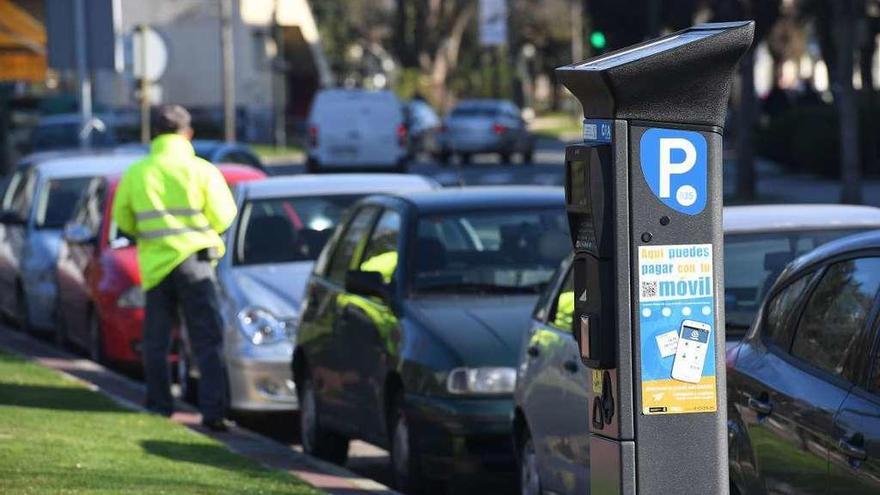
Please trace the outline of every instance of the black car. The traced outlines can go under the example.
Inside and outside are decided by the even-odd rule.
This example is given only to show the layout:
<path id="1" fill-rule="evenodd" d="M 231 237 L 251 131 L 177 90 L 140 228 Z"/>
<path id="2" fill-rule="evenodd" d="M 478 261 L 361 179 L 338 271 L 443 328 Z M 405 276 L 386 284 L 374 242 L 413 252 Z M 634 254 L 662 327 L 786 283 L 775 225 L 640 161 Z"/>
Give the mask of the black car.
<path id="1" fill-rule="evenodd" d="M 512 472 L 511 422 L 518 347 L 537 297 L 570 247 L 561 189 L 532 187 L 461 189 L 374 196 L 358 203 L 322 252 L 306 290 L 293 364 L 295 380 L 300 394 L 302 443 L 307 452 L 341 463 L 346 458 L 349 439 L 361 439 L 390 449 L 395 483 L 406 492 L 419 487 L 425 479 L 438 480 L 479 471 Z"/>
<path id="2" fill-rule="evenodd" d="M 836 240 L 798 259 L 783 272 L 763 303 L 754 325 L 740 345 L 728 351 L 728 401 L 731 492 L 739 495 L 789 493 L 808 494 L 880 494 L 880 367 L 878 322 L 880 278 L 880 230 Z"/>

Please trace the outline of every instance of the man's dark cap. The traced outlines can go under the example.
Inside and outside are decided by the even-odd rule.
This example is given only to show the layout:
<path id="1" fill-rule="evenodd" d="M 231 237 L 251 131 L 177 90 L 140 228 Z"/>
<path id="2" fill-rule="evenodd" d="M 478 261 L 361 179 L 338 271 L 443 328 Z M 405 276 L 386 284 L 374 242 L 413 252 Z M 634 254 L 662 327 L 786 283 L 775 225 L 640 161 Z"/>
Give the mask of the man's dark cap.
<path id="1" fill-rule="evenodd" d="M 155 135 L 174 133 L 185 131 L 191 128 L 191 115 L 183 106 L 173 104 L 159 106 L 154 112 L 153 121 L 153 129 Z"/>

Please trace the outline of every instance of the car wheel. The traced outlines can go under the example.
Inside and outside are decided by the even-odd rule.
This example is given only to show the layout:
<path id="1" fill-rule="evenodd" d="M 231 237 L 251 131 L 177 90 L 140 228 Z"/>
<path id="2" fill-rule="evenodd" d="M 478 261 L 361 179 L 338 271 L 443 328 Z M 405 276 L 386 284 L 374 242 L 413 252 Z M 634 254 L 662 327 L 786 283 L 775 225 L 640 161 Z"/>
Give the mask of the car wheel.
<path id="1" fill-rule="evenodd" d="M 89 358 L 96 363 L 104 363 L 106 359 L 102 329 L 100 324 L 100 320 L 94 311 L 90 313 L 88 326 L 89 332 L 89 347 L 88 345 Z"/>
<path id="2" fill-rule="evenodd" d="M 298 388 L 300 396 L 300 429 L 301 443 L 304 451 L 321 459 L 338 464 L 344 464 L 348 454 L 349 440 L 337 433 L 322 428 L 317 405 L 316 394 L 311 379 L 305 377 Z"/>
<path id="3" fill-rule="evenodd" d="M 57 347 L 62 349 L 66 349 L 68 345 L 68 341 L 66 329 L 66 324 L 60 306 L 56 305 L 55 315 L 54 322 L 55 320 L 54 329 L 54 341 Z"/>
<path id="4" fill-rule="evenodd" d="M 448 165 L 451 155 L 449 152 L 444 150 L 437 153 L 436 156 L 437 160 L 444 166 Z"/>
<path id="5" fill-rule="evenodd" d="M 522 153 L 522 158 L 523 164 L 533 164 L 534 156 L 534 152 L 533 150 L 529 150 L 527 151 Z"/>
<path id="6" fill-rule="evenodd" d="M 312 174 L 319 173 L 320 164 L 317 160 L 312 158 L 308 158 L 305 163 L 305 168 L 307 173 Z"/>
<path id="7" fill-rule="evenodd" d="M 404 408 L 403 395 L 399 392 L 391 408 L 389 420 L 390 446 L 390 455 L 393 481 L 396 489 L 405 493 L 416 493 L 425 489 L 426 482 L 422 473 L 417 447 L 410 421 Z"/>
<path id="8" fill-rule="evenodd" d="M 500 153 L 499 156 L 500 161 L 502 165 L 508 165 L 511 163 L 512 157 L 510 153 Z"/>
<path id="9" fill-rule="evenodd" d="M 460 159 L 462 164 L 470 164 L 472 160 L 472 157 L 470 153 L 464 153 L 460 154 Z"/>
<path id="10" fill-rule="evenodd" d="M 525 437 L 520 444 L 518 455 L 519 465 L 519 479 L 520 493 L 523 495 L 541 495 L 542 491 L 536 455 L 533 442 L 528 432 L 524 432 Z"/>
<path id="11" fill-rule="evenodd" d="M 409 160 L 408 158 L 404 158 L 400 160 L 397 163 L 394 168 L 394 172 L 404 174 L 402 173 L 407 173 L 409 166 Z"/>
<path id="12" fill-rule="evenodd" d="M 27 298 L 21 286 L 19 285 L 16 292 L 17 310 L 17 319 L 18 329 L 23 332 L 28 333 L 32 333 L 32 327 L 29 315 L 29 307 Z"/>
<path id="13" fill-rule="evenodd" d="M 193 405 L 198 405 L 198 380 L 193 377 L 191 365 L 191 357 L 185 346 L 181 342 L 177 356 L 177 360 L 176 373 L 181 399 Z"/>

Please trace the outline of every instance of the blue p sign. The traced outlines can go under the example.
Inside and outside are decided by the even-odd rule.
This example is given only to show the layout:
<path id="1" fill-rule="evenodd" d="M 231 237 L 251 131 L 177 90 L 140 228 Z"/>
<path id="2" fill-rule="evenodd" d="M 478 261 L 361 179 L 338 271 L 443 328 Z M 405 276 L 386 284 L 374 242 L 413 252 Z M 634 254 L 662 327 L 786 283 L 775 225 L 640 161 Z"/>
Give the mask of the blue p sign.
<path id="1" fill-rule="evenodd" d="M 654 195 L 667 206 L 681 213 L 692 215 L 699 214 L 705 207 L 707 199 L 707 144 L 705 138 L 699 133 L 692 131 L 652 128 L 643 133 L 640 142 L 640 158 L 642 171 L 646 181 Z"/>

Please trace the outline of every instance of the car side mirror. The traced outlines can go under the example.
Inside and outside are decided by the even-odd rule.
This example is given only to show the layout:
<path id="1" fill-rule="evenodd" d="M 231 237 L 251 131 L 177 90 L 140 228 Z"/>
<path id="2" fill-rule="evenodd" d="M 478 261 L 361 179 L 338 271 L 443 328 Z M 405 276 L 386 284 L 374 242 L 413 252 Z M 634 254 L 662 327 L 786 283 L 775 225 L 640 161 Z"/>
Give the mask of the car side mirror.
<path id="1" fill-rule="evenodd" d="M 386 300 L 390 295 L 387 283 L 386 285 L 381 273 L 376 271 L 359 271 L 353 270 L 347 272 L 345 282 L 345 288 L 347 292 L 365 296 L 375 296 Z"/>
<path id="2" fill-rule="evenodd" d="M 6 211 L 0 212 L 0 223 L 4 224 L 13 225 L 24 225 L 25 221 L 17 213 L 13 211 L 8 210 Z"/>
<path id="3" fill-rule="evenodd" d="M 65 227 L 63 236 L 65 240 L 72 244 L 78 244 L 82 245 L 87 244 L 94 244 L 97 240 L 96 234 L 89 228 L 79 223 L 68 223 Z"/>

